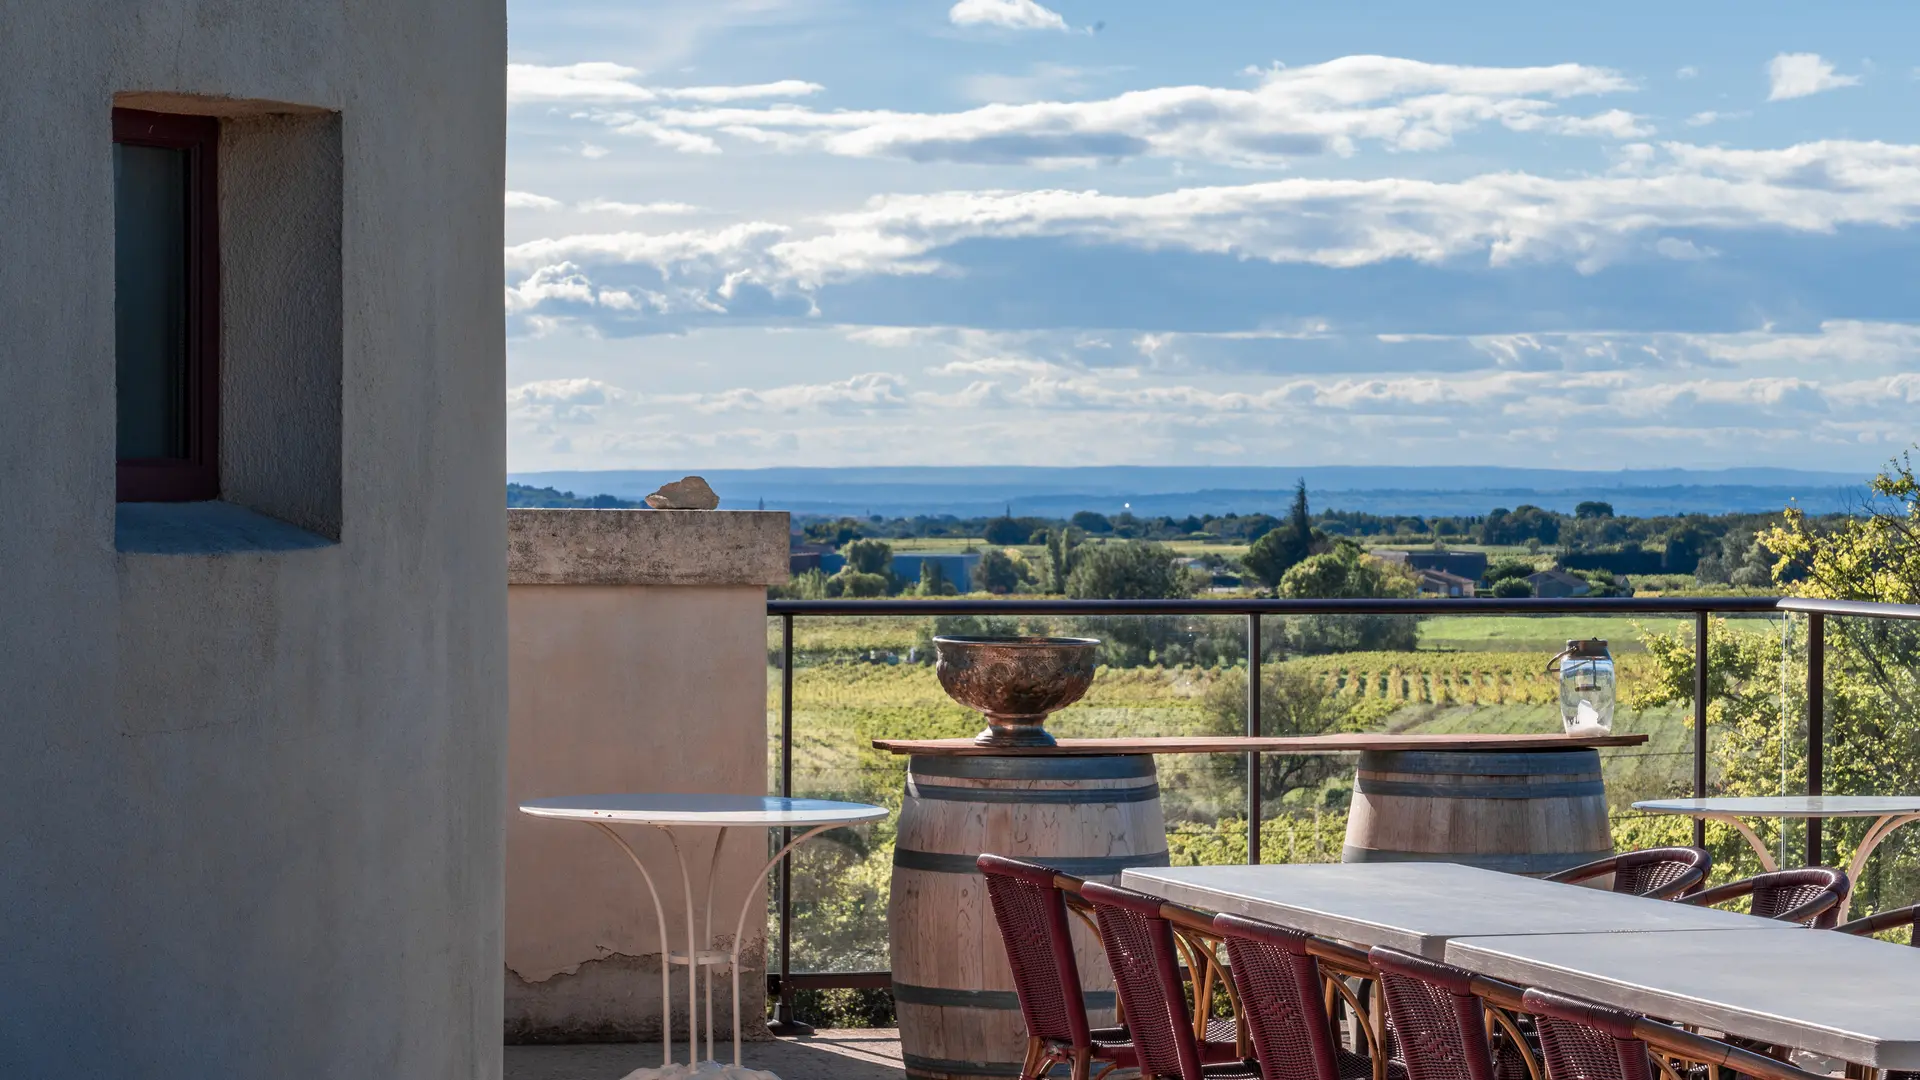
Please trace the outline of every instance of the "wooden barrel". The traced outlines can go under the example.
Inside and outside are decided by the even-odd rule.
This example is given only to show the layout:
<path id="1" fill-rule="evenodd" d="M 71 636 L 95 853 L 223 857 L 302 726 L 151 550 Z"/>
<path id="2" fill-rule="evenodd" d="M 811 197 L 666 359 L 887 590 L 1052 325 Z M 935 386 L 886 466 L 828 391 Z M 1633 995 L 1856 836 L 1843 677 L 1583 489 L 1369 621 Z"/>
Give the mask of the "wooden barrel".
<path id="1" fill-rule="evenodd" d="M 1357 771 L 1343 855 L 1345 862 L 1444 861 L 1527 875 L 1547 874 L 1607 856 L 1612 852 L 1607 800 L 1597 750 L 1578 749 L 1528 752 L 1363 751 Z"/>
<path id="2" fill-rule="evenodd" d="M 893 984 L 906 1074 L 931 1080 L 1016 1076 L 1024 1055 L 1026 1035 L 1007 959 L 975 858 L 985 852 L 1042 862 L 1066 874 L 1112 883 L 1125 868 L 1169 865 L 1154 759 L 1144 756 L 915 756 L 910 759 L 896 842 L 889 914 Z M 1073 919 L 1076 953 L 1093 1026 L 1113 1023 L 1116 1001 L 1112 977 L 1096 938 L 1078 919 Z"/>

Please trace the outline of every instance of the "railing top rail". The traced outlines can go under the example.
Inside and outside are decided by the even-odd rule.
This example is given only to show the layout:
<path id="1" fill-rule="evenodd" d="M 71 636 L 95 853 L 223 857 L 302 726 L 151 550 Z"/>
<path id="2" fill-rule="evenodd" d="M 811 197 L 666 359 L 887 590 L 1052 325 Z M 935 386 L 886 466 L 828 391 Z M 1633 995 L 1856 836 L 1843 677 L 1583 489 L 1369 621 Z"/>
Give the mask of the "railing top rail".
<path id="1" fill-rule="evenodd" d="M 822 616 L 879 615 L 1297 615 L 1301 614 L 1530 615 L 1571 614 L 1613 615 L 1766 614 L 1783 610 L 1782 600 L 1771 596 L 1748 597 L 1476 598 L 1335 599 L 1195 598 L 1167 600 L 957 599 L 768 600 L 769 615 Z M 1862 605 L 1874 607 L 1902 607 L 1898 605 Z M 1920 617 L 1920 607 L 1909 617 Z"/>
<path id="2" fill-rule="evenodd" d="M 1916 620 L 1920 620 L 1920 605 L 1789 597 L 1778 600 L 1778 609 L 1794 613 Z"/>

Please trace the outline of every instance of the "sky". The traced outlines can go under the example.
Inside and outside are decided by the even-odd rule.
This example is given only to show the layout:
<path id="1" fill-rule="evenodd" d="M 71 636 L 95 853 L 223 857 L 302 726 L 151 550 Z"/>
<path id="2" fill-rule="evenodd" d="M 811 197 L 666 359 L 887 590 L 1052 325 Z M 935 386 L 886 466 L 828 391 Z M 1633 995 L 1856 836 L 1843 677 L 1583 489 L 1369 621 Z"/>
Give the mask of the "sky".
<path id="1" fill-rule="evenodd" d="M 888 465 L 1508 465 L 1597 469 L 1766 465 L 1867 471 L 1920 437 L 1920 4 L 1698 0 L 1596 4 L 1107 0 L 511 0 L 506 248 L 510 470 Z"/>

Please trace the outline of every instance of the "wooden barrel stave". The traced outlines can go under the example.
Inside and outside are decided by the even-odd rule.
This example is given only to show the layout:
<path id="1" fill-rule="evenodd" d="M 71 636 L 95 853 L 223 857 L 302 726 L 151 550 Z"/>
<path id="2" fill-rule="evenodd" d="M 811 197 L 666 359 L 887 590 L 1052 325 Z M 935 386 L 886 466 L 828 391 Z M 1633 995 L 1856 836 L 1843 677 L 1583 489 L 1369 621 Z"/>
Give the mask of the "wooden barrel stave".
<path id="1" fill-rule="evenodd" d="M 1446 861 L 1523 874 L 1546 874 L 1604 857 L 1613 852 L 1605 791 L 1597 750 L 1582 749 L 1541 752 L 1366 751 L 1358 765 L 1343 860 L 1348 862 Z"/>
<path id="2" fill-rule="evenodd" d="M 896 844 L 889 922 L 897 1010 L 907 1073 L 928 1080 L 965 1080 L 1016 1075 L 1025 1049 L 1025 1033 L 1006 957 L 974 857 L 986 851 L 1041 862 L 1092 880 L 1115 881 L 1123 868 L 1167 864 L 1165 833 L 1152 757 L 916 757 L 911 759 Z M 1116 1007 L 1111 975 L 1095 935 L 1074 918 L 1075 951 L 1093 1025 L 1111 1024 Z"/>

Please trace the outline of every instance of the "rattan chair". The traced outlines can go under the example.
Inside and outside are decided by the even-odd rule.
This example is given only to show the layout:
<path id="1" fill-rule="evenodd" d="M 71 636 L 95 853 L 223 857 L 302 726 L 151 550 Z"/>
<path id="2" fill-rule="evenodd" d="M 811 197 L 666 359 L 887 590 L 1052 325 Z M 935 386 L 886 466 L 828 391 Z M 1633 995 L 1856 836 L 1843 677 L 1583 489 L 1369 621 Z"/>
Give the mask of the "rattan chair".
<path id="1" fill-rule="evenodd" d="M 1195 1039 L 1175 950 L 1173 928 L 1160 912 L 1165 900 L 1129 890 L 1087 881 L 1081 888 L 1081 897 L 1091 903 L 1128 1024 L 1140 1073 L 1150 1080 L 1262 1080 L 1257 1065 L 1237 1060 L 1203 1065 L 1203 1046 Z M 1237 1054 L 1233 1043 L 1211 1044 L 1222 1045 Z"/>
<path id="2" fill-rule="evenodd" d="M 1834 927 L 1840 906 L 1850 891 L 1850 883 L 1844 871 L 1825 867 L 1805 867 L 1765 873 L 1681 897 L 1679 902 L 1702 906 L 1710 906 L 1747 896 L 1751 896 L 1750 913 L 1759 917 L 1792 922 L 1823 929 Z"/>
<path id="3" fill-rule="evenodd" d="M 1410 1080 L 1496 1080 L 1493 1059 L 1486 1029 L 1486 1013 L 1479 998 L 1472 993 L 1470 972 L 1392 949 L 1376 946 L 1368 954 L 1377 972 L 1391 1025 L 1394 1046 Z"/>
<path id="4" fill-rule="evenodd" d="M 1309 951 L 1310 936 L 1299 931 L 1232 915 L 1219 915 L 1212 925 L 1225 943 L 1242 1013 L 1264 1080 L 1371 1080 L 1376 1074 L 1374 1059 L 1341 1047 L 1335 1035 L 1325 996 L 1327 986 L 1318 961 Z M 1347 996 L 1356 1016 L 1364 1018 L 1364 1010 L 1342 983 L 1335 989 Z M 1390 1065 L 1386 1073 L 1397 1080 L 1405 1080 L 1405 1069 Z"/>
<path id="5" fill-rule="evenodd" d="M 1013 976 L 1016 992 L 1030 1041 L 1020 1077 L 1027 1080 L 1043 1076 L 1056 1064 L 1068 1063 L 1073 1080 L 1090 1080 L 1093 1063 L 1132 1068 L 1136 1061 L 1129 1034 L 1124 1027 L 1091 1029 L 1086 1012 L 1064 895 L 1055 885 L 1056 871 L 1046 866 L 988 854 L 978 858 Z"/>
<path id="6" fill-rule="evenodd" d="M 1534 1020 L 1549 1080 L 1654 1080 L 1648 1046 L 1633 1033 L 1634 1015 L 1599 1004 L 1531 987 L 1523 993 L 1523 1008 Z"/>
<path id="7" fill-rule="evenodd" d="M 1577 883 L 1612 874 L 1612 892 L 1662 899 L 1675 899 L 1704 881 L 1711 869 L 1711 855 L 1705 849 L 1694 847 L 1663 847 L 1623 853 L 1548 875 L 1546 880 L 1567 883 Z"/>
<path id="8" fill-rule="evenodd" d="M 1885 931 L 1903 928 L 1909 929 L 1909 946 L 1920 947 L 1920 904 L 1881 912 L 1833 927 L 1840 932 L 1861 936 L 1871 936 Z"/>

